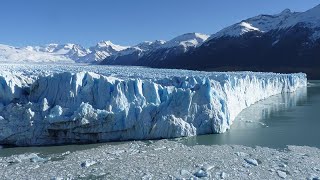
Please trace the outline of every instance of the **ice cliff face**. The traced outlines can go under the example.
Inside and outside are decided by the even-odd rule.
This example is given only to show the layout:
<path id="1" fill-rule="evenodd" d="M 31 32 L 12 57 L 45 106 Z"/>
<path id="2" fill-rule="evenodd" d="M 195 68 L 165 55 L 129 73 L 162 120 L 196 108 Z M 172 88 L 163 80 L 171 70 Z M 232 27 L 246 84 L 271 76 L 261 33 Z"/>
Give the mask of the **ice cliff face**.
<path id="1" fill-rule="evenodd" d="M 160 70 L 141 68 L 127 68 L 121 67 L 124 73 L 119 73 L 110 72 L 107 66 L 70 66 L 67 72 L 60 68 L 41 66 L 34 67 L 24 65 L 15 70 L 4 66 L 0 73 L 0 144 L 33 145 L 98 142 L 120 140 L 169 138 L 214 133 L 222 133 L 229 129 L 237 114 L 245 108 L 260 100 L 279 93 L 293 92 L 300 87 L 307 86 L 306 74 L 289 74 L 255 73 L 246 72 L 240 73 L 213 73 L 182 71 L 177 75 L 177 70 Z M 92 70 L 105 73 L 98 73 L 87 72 Z"/>

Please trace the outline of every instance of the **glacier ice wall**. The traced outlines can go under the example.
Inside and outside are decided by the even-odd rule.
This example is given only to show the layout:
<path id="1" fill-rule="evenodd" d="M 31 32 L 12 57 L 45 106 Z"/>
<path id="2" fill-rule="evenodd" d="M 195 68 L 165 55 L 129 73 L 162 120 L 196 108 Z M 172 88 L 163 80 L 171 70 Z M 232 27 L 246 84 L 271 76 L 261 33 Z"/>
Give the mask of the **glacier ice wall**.
<path id="1" fill-rule="evenodd" d="M 121 140 L 171 138 L 213 133 L 222 133 L 229 129 L 236 116 L 245 108 L 258 101 L 276 94 L 292 92 L 298 88 L 307 86 L 306 74 L 295 74 L 254 73 L 250 72 L 236 73 L 210 73 L 204 76 L 197 75 L 202 72 L 197 72 L 195 76 L 160 76 L 156 78 L 150 78 L 146 75 L 134 78 L 115 75 L 104 75 L 80 70 L 73 72 L 43 73 L 33 72 L 26 75 L 18 71 L 0 71 L 0 144 L 29 145 L 41 145 L 71 143 L 103 142 Z"/>

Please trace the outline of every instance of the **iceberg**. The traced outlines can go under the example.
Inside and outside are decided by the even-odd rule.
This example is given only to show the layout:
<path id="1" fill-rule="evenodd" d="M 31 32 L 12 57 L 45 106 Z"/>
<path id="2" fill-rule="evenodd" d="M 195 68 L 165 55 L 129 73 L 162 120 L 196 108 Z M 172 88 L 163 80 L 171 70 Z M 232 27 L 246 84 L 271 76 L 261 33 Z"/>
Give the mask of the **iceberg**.
<path id="1" fill-rule="evenodd" d="M 21 146 L 36 145 L 49 145 L 71 143 L 91 143 L 113 141 L 171 138 L 225 132 L 230 128 L 236 116 L 244 109 L 261 100 L 280 93 L 288 93 L 296 91 L 298 88 L 307 86 L 306 74 L 302 73 L 289 74 L 246 72 L 207 72 L 180 70 L 154 69 L 139 67 L 122 67 L 74 65 L 67 66 L 59 65 L 19 65 L 3 64 L 0 68 L 0 144 L 9 144 Z"/>

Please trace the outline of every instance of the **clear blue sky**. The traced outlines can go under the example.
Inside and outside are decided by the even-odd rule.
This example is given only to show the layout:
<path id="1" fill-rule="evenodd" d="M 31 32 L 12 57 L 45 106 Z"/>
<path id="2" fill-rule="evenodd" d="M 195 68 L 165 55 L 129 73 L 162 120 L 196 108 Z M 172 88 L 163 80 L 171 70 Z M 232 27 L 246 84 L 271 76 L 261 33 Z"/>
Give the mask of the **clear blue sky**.
<path id="1" fill-rule="evenodd" d="M 133 45 L 142 41 L 160 39 L 168 40 L 178 35 L 189 32 L 198 32 L 211 34 L 227 26 L 246 18 L 261 14 L 273 14 L 278 13 L 286 8 L 290 8 L 294 11 L 304 11 L 320 4 L 320 0 L 112 0 L 1 0 L 0 9 L 0 43 L 18 46 L 47 44 L 51 42 L 62 43 L 70 42 L 77 43 L 87 46 L 93 45 L 102 40 L 110 40 L 117 44 L 128 45 Z"/>

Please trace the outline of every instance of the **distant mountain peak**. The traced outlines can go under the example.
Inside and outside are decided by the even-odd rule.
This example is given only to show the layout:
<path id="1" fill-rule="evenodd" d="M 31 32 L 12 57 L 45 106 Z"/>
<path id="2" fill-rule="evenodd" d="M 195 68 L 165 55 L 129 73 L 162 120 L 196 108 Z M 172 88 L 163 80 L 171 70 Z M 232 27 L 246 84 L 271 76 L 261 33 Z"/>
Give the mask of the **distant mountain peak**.
<path id="1" fill-rule="evenodd" d="M 143 51 L 147 51 L 153 49 L 159 48 L 160 47 L 167 42 L 163 40 L 156 40 L 154 41 L 145 41 L 133 47 L 133 48 L 137 48 Z"/>
<path id="2" fill-rule="evenodd" d="M 125 46 L 123 46 L 117 45 L 108 40 L 109 41 L 99 41 L 101 42 L 97 43 L 96 48 L 109 48 L 109 47 L 115 50 L 116 51 L 120 51 L 125 49 L 129 47 Z"/>
<path id="3" fill-rule="evenodd" d="M 298 24 L 302 24 L 307 27 L 316 28 L 320 27 L 320 5 L 319 5 L 307 11 L 298 13 L 299 12 L 293 12 L 289 9 L 284 9 L 281 13 L 274 15 L 260 15 L 247 19 L 235 24 L 225 28 L 218 32 L 212 35 L 207 41 L 218 38 L 223 37 L 237 37 L 252 31 L 258 31 L 264 33 L 274 30 L 284 29 L 292 27 Z M 318 34 L 320 37 L 320 33 L 315 33 Z M 315 36 L 314 38 L 319 38 Z"/>
<path id="4" fill-rule="evenodd" d="M 128 46 L 123 46 L 117 45 L 108 40 L 109 41 L 100 41 L 100 42 L 95 45 L 97 46 L 92 47 L 88 50 L 89 52 L 83 57 L 78 60 L 78 62 L 83 62 L 88 63 L 97 62 L 101 61 L 106 58 L 109 57 L 129 48 Z"/>
<path id="5" fill-rule="evenodd" d="M 176 37 L 177 38 L 175 38 L 171 40 L 176 40 L 180 41 L 193 39 L 194 38 L 198 38 L 202 40 L 206 40 L 208 37 L 209 36 L 205 34 L 192 32 L 193 33 L 186 33 Z"/>
<path id="6" fill-rule="evenodd" d="M 283 10 L 279 15 L 283 15 L 292 14 L 292 11 L 291 10 L 287 8 L 288 9 Z"/>
<path id="7" fill-rule="evenodd" d="M 170 48 L 175 47 L 182 46 L 185 48 L 191 47 L 195 47 L 199 46 L 205 41 L 209 38 L 209 36 L 204 34 L 198 33 L 187 33 L 176 37 L 169 41 L 165 43 L 163 47 L 166 48 Z"/>

